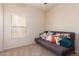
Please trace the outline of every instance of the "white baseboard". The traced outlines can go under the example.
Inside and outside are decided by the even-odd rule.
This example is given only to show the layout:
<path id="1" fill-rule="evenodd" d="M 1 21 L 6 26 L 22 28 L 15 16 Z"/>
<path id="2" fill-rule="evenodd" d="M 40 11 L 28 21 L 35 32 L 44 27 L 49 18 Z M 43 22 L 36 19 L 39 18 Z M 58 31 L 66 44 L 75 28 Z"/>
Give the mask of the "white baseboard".
<path id="1" fill-rule="evenodd" d="M 26 44 L 27 45 L 35 44 L 35 41 L 31 41 Z"/>
<path id="2" fill-rule="evenodd" d="M 34 42 L 33 40 L 28 42 L 27 43 L 20 46 L 13 47 L 9 48 L 5 48 L 1 51 L 0 52 L 11 49 L 14 49 L 19 47 L 26 46 L 30 45 L 35 44 L 35 40 Z"/>

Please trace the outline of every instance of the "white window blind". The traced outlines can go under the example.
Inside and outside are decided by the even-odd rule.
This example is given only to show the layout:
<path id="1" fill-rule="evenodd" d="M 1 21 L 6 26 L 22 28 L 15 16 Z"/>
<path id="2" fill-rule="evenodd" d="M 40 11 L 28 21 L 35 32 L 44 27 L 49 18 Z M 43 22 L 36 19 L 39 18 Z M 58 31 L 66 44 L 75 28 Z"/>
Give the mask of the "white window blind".
<path id="1" fill-rule="evenodd" d="M 12 38 L 13 39 L 24 39 L 25 38 L 26 30 L 26 17 L 13 15 L 12 17 L 11 24 L 11 32 L 12 36 L 11 34 Z"/>

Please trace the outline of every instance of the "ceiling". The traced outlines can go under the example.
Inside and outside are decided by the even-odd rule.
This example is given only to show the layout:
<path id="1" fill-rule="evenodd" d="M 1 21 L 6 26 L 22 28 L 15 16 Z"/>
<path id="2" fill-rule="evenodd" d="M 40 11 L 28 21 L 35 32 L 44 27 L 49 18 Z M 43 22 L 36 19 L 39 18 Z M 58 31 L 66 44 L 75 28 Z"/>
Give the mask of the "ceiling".
<path id="1" fill-rule="evenodd" d="M 23 4 L 25 5 L 33 7 L 38 8 L 42 10 L 47 11 L 52 8 L 56 5 L 58 4 L 56 3 L 46 3 L 48 4 L 40 3 L 25 3 L 27 4 Z"/>

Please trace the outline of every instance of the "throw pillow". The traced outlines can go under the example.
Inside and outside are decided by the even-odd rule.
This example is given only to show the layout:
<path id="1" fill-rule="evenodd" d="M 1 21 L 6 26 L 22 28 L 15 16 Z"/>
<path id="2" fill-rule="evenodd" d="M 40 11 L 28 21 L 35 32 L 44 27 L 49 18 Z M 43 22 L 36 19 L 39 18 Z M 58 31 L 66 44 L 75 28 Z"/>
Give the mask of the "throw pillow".
<path id="1" fill-rule="evenodd" d="M 58 36 L 62 35 L 60 33 L 56 33 L 56 36 L 60 37 Z"/>
<path id="2" fill-rule="evenodd" d="M 46 39 L 47 38 L 47 34 L 46 33 L 42 33 L 44 34 L 40 35 L 42 39 Z"/>
<path id="3" fill-rule="evenodd" d="M 46 40 L 51 42 L 52 40 L 52 35 L 49 36 L 48 35 Z"/>
<path id="4" fill-rule="evenodd" d="M 47 36 L 53 35 L 53 32 L 49 31 L 48 30 Z"/>
<path id="5" fill-rule="evenodd" d="M 56 35 L 52 35 L 51 40 L 52 43 L 56 43 L 56 39 L 58 37 Z"/>
<path id="6" fill-rule="evenodd" d="M 60 40 L 61 42 L 62 38 L 58 37 L 56 39 L 56 44 L 59 45 L 60 45 Z"/>
<path id="7" fill-rule="evenodd" d="M 70 34 L 69 33 L 65 33 L 64 36 L 65 37 L 70 38 Z"/>
<path id="8" fill-rule="evenodd" d="M 69 38 L 65 38 L 67 37 L 63 38 L 60 42 L 60 45 L 68 48 L 71 47 L 72 43 L 70 39 L 69 41 Z"/>
<path id="9" fill-rule="evenodd" d="M 53 43 L 57 43 L 55 44 L 60 45 L 60 42 L 59 41 L 63 39 L 55 35 L 52 35 L 52 39 L 51 42 Z"/>

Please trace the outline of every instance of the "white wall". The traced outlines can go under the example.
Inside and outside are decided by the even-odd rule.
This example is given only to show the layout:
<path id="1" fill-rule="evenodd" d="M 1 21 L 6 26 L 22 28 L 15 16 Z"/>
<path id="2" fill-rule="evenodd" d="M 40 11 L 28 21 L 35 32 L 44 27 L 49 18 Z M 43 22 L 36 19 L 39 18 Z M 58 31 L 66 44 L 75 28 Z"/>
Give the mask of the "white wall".
<path id="1" fill-rule="evenodd" d="M 4 44 L 5 42 L 4 47 L 6 49 L 17 47 L 26 45 L 34 43 L 35 36 L 36 37 L 37 37 L 39 33 L 45 30 L 44 26 L 45 28 L 45 22 L 44 24 L 45 20 L 45 16 L 44 12 L 38 9 L 27 6 L 22 5 L 18 4 L 5 4 L 4 9 L 4 16 L 5 20 L 4 18 L 5 23 L 4 27 L 5 25 L 5 33 L 4 37 L 5 35 L 4 39 L 5 37 Z M 11 15 L 15 15 L 13 14 L 18 15 L 26 16 L 27 28 L 27 32 L 26 30 L 27 36 L 26 34 L 26 39 L 24 40 L 20 39 L 22 40 L 18 39 L 20 40 L 14 40 L 16 39 L 12 40 L 11 37 L 11 26 L 10 28 L 11 22 Z"/>
<path id="2" fill-rule="evenodd" d="M 46 29 L 48 30 L 61 31 L 66 31 L 75 32 L 76 34 L 76 38 L 75 43 L 76 51 L 79 51 L 79 4 L 60 4 L 50 10 L 47 14 L 47 22 Z"/>
<path id="3" fill-rule="evenodd" d="M 3 9 L 1 3 L 0 5 L 0 51 L 4 50 L 3 49 Z"/>

